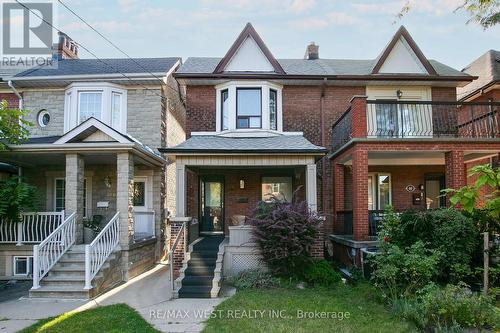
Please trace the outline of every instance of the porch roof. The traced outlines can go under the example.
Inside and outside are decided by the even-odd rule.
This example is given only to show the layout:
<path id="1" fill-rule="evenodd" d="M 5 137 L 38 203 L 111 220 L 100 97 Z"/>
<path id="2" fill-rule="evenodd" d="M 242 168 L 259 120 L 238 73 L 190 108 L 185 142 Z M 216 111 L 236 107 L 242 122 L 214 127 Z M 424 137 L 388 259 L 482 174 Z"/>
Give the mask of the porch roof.
<path id="1" fill-rule="evenodd" d="M 195 135 L 178 145 L 170 148 L 158 148 L 162 152 L 177 155 L 181 154 L 202 153 L 211 154 L 215 153 L 232 154 L 304 154 L 323 155 L 327 153 L 328 149 L 313 144 L 301 135 L 278 135 L 262 137 L 232 137 L 217 135 Z"/>

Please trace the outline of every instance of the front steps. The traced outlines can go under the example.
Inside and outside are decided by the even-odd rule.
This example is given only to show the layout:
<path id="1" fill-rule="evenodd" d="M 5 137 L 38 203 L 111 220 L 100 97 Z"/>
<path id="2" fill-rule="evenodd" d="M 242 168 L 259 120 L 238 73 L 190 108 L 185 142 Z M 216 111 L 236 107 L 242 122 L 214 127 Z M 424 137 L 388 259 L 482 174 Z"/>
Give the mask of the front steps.
<path id="1" fill-rule="evenodd" d="M 29 298 L 49 298 L 72 299 L 88 299 L 100 293 L 100 286 L 117 254 L 112 253 L 92 281 L 92 289 L 88 290 L 84 289 L 85 281 L 85 245 L 73 245 L 60 259 L 40 282 L 40 288 L 36 289 L 29 290 Z"/>
<path id="2" fill-rule="evenodd" d="M 185 259 L 183 268 L 180 270 L 181 275 L 176 281 L 176 293 L 179 298 L 206 298 L 217 297 L 220 288 L 219 284 L 221 277 L 221 270 L 223 251 L 223 246 L 224 236 L 207 236 L 198 241 L 193 245 L 190 246 L 190 250 Z"/>

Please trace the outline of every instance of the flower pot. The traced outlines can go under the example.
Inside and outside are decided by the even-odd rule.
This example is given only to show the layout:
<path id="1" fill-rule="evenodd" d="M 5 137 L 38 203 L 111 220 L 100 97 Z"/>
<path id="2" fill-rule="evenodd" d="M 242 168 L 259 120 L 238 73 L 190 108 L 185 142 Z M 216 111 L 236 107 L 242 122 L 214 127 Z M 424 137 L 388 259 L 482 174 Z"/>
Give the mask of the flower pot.
<path id="1" fill-rule="evenodd" d="M 94 240 L 97 235 L 95 231 L 89 228 L 85 227 L 84 226 L 83 234 L 84 238 L 84 242 L 85 244 L 89 244 Z"/>

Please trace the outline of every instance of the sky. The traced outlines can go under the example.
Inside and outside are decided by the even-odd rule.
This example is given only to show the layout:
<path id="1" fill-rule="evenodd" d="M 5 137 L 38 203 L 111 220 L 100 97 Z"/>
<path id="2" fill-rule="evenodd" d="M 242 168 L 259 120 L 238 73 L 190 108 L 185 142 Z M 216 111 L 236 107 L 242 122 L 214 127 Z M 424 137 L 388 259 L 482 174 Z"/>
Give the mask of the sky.
<path id="1" fill-rule="evenodd" d="M 61 0 L 131 56 L 136 57 L 158 57 L 179 56 L 185 59 L 190 56 L 202 56 L 223 57 L 247 22 L 251 22 L 266 44 L 276 58 L 302 58 L 307 44 L 313 41 L 320 46 L 320 58 L 375 59 L 400 26 L 404 24 L 427 58 L 440 61 L 459 70 L 490 49 L 500 49 L 500 25 L 486 30 L 474 23 L 466 24 L 468 17 L 464 10 L 454 11 L 464 0 L 410 0 L 411 10 L 401 20 L 395 17 L 407 0 L 354 1 L 338 0 L 217 0 Z M 59 4 L 57 9 L 58 25 L 64 32 L 102 58 L 125 57 Z M 93 58 L 82 50 L 81 57 Z"/>

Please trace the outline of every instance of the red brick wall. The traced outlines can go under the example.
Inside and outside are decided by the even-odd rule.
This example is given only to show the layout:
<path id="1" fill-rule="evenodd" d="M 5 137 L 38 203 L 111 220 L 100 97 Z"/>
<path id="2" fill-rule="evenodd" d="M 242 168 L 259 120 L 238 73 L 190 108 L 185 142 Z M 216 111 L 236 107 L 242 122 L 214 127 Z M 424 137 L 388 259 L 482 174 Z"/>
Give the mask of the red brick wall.
<path id="1" fill-rule="evenodd" d="M 17 96 L 15 94 L 11 93 L 0 93 L 0 100 L 6 100 L 10 108 L 18 108 L 19 106 L 19 100 Z"/>
<path id="2" fill-rule="evenodd" d="M 457 100 L 456 95 L 456 88 L 454 87 L 432 87 L 431 90 L 432 100 L 435 101 L 455 101 Z"/>
<path id="3" fill-rule="evenodd" d="M 187 86 L 186 93 L 186 135 L 188 139 L 191 135 L 191 132 L 196 131 L 215 131 L 216 123 L 216 91 L 214 86 Z"/>
<path id="4" fill-rule="evenodd" d="M 499 102 L 500 100 L 500 89 L 494 89 L 492 90 L 487 92 L 476 98 L 470 101 L 481 102 L 487 102 L 491 99 L 495 102 Z"/>

